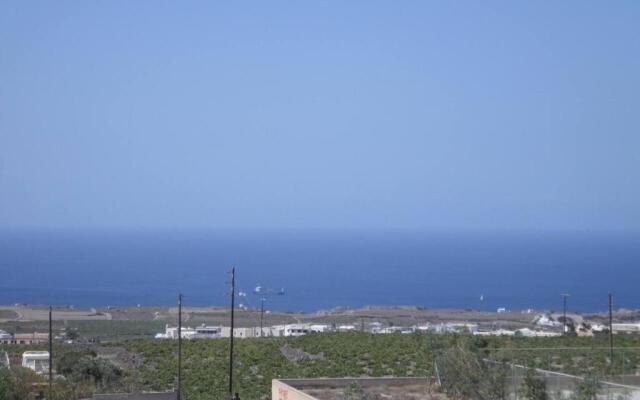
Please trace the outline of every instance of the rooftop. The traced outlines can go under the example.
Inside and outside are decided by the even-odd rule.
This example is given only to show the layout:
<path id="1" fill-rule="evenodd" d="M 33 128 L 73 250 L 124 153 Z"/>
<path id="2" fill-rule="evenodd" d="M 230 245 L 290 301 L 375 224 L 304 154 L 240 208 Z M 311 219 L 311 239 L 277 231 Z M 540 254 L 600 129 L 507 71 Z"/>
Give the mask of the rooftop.
<path id="1" fill-rule="evenodd" d="M 367 395 L 366 398 L 392 400 L 421 400 L 446 399 L 444 395 L 437 392 L 433 380 L 425 378 L 333 378 L 311 379 L 291 379 L 273 380 L 272 385 L 272 400 L 340 400 L 350 397 L 361 397 L 357 394 Z"/>
<path id="2" fill-rule="evenodd" d="M 176 400 L 176 394 L 173 392 L 155 392 L 153 393 L 143 393 L 121 394 L 97 394 L 91 399 L 86 400 Z"/>

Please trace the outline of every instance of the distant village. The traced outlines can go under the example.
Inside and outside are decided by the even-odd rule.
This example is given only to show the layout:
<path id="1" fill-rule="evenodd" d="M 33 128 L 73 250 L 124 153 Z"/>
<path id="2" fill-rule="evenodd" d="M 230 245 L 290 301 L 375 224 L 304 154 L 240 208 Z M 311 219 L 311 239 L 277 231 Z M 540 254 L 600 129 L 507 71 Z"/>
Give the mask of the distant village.
<path id="1" fill-rule="evenodd" d="M 307 323 L 285 324 L 263 327 L 242 327 L 234 328 L 233 333 L 234 337 L 239 338 L 274 337 L 291 337 L 312 334 L 359 331 L 377 334 L 392 334 L 396 333 L 407 334 L 418 332 L 439 334 L 450 333 L 465 333 L 480 336 L 511 336 L 534 337 L 552 337 L 561 336 L 564 328 L 566 331 L 573 330 L 577 336 L 591 336 L 607 333 L 609 329 L 608 325 L 593 323 L 582 322 L 576 325 L 571 321 L 567 325 L 546 313 L 536 315 L 534 319 L 534 329 L 526 327 L 512 330 L 503 328 L 487 329 L 481 329 L 479 323 L 458 322 L 428 323 L 410 326 L 389 326 L 377 321 L 359 324 L 327 324 Z M 204 324 L 196 327 L 182 327 L 180 336 L 184 339 L 201 339 L 228 338 L 231 334 L 231 328 L 227 326 L 209 326 Z M 614 334 L 627 334 L 640 333 L 640 323 L 613 323 L 612 328 Z M 178 327 L 166 325 L 165 331 L 155 334 L 155 339 L 178 339 Z M 498 309 L 498 313 L 507 312 L 503 309 Z"/>

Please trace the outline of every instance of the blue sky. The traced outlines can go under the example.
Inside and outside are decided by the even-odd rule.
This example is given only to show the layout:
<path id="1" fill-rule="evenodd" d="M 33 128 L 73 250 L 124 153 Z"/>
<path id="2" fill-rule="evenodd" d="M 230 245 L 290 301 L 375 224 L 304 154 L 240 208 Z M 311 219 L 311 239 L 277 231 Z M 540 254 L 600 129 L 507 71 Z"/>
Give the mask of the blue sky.
<path id="1" fill-rule="evenodd" d="M 251 2 L 71 1 L 41 2 L 5 1 L 0 4 L 0 227 L 97 228 L 391 229 L 640 230 L 640 3 L 633 1 L 605 2 L 575 1 L 558 2 L 392 1 Z"/>

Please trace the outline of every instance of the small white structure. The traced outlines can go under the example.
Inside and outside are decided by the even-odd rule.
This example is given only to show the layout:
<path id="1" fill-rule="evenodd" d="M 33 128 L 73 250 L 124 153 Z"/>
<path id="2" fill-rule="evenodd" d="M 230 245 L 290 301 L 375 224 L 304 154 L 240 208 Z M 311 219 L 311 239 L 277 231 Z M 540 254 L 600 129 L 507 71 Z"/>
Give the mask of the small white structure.
<path id="1" fill-rule="evenodd" d="M 22 367 L 31 369 L 37 373 L 40 374 L 48 373 L 49 369 L 49 351 L 28 351 L 23 353 L 22 358 Z"/>
<path id="2" fill-rule="evenodd" d="M 553 320 L 550 315 L 546 314 L 542 314 L 538 316 L 537 316 L 535 320 L 535 324 L 539 326 L 543 326 L 552 327 L 560 325 L 561 324 L 557 321 Z"/>
<path id="3" fill-rule="evenodd" d="M 353 325 L 341 325 L 337 327 L 338 332 L 346 332 L 355 331 L 356 329 L 357 328 Z"/>
<path id="4" fill-rule="evenodd" d="M 612 330 L 614 334 L 619 333 L 640 333 L 640 323 L 615 323 L 613 324 L 612 325 Z"/>
<path id="5" fill-rule="evenodd" d="M 467 333 L 473 333 L 479 330 L 479 325 L 475 323 L 459 322 L 454 322 L 450 323 L 447 323 L 446 326 L 448 327 L 448 331 L 450 332 Z"/>
<path id="6" fill-rule="evenodd" d="M 523 328 L 516 330 L 514 333 L 515 336 L 532 337 L 554 337 L 561 336 L 561 333 L 557 332 L 540 331 L 532 330 L 528 328 Z"/>
<path id="7" fill-rule="evenodd" d="M 503 329 L 496 329 L 498 330 L 486 331 L 479 331 L 473 332 L 473 335 L 484 336 L 514 336 L 516 332 L 512 331 Z"/>
<path id="8" fill-rule="evenodd" d="M 331 331 L 331 327 L 330 325 L 322 324 L 313 324 L 309 326 L 309 331 L 312 333 L 323 333 Z"/>
<path id="9" fill-rule="evenodd" d="M 194 329 L 195 331 L 194 338 L 220 338 L 222 329 L 219 327 L 209 326 L 205 326 L 204 324 Z"/>
<path id="10" fill-rule="evenodd" d="M 288 337 L 289 336 L 295 337 L 296 336 L 302 336 L 307 334 L 310 332 L 309 327 L 308 325 L 304 324 L 291 324 L 287 325 L 282 326 L 282 336 Z"/>
<path id="11" fill-rule="evenodd" d="M 13 337 L 14 336 L 4 330 L 0 330 L 0 340 L 5 339 L 12 339 Z"/>
<path id="12" fill-rule="evenodd" d="M 500 307 L 498 308 L 497 309 L 497 313 L 506 313 L 507 311 L 508 310 L 504 307 Z"/>
<path id="13" fill-rule="evenodd" d="M 210 326 L 205 326 L 204 324 L 194 329 L 189 327 L 183 327 L 181 330 L 181 337 L 184 339 L 213 338 L 217 338 L 221 337 L 222 328 Z M 155 335 L 156 339 L 178 339 L 178 327 L 171 327 L 167 324 L 165 327 L 165 333 L 159 333 Z"/>
<path id="14" fill-rule="evenodd" d="M 383 324 L 380 322 L 376 321 L 369 323 L 369 328 L 371 333 L 380 333 L 380 332 L 383 328 Z"/>

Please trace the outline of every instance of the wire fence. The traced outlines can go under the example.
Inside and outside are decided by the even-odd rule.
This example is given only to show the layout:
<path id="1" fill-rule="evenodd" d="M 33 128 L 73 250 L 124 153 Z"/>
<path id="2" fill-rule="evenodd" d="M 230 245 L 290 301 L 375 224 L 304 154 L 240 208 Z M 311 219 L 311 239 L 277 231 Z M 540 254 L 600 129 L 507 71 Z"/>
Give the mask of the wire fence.
<path id="1" fill-rule="evenodd" d="M 546 347 L 527 348 L 497 348 L 484 350 L 485 357 L 492 360 L 511 363 L 537 369 L 580 376 L 588 375 L 625 385 L 640 385 L 640 347 L 556 347 L 552 348 Z"/>
<path id="2" fill-rule="evenodd" d="M 570 399 L 575 398 L 578 386 L 585 383 L 588 378 L 564 373 L 539 369 L 534 369 L 536 375 L 544 379 L 548 398 L 554 400 Z M 597 379 L 595 382 L 596 388 L 596 398 L 604 400 L 640 400 L 640 386 L 627 385 L 607 380 L 601 380 Z M 510 371 L 509 386 L 510 398 L 514 400 L 525 400 L 523 393 L 524 379 L 527 372 L 527 367 L 515 364 L 509 364 Z"/>

